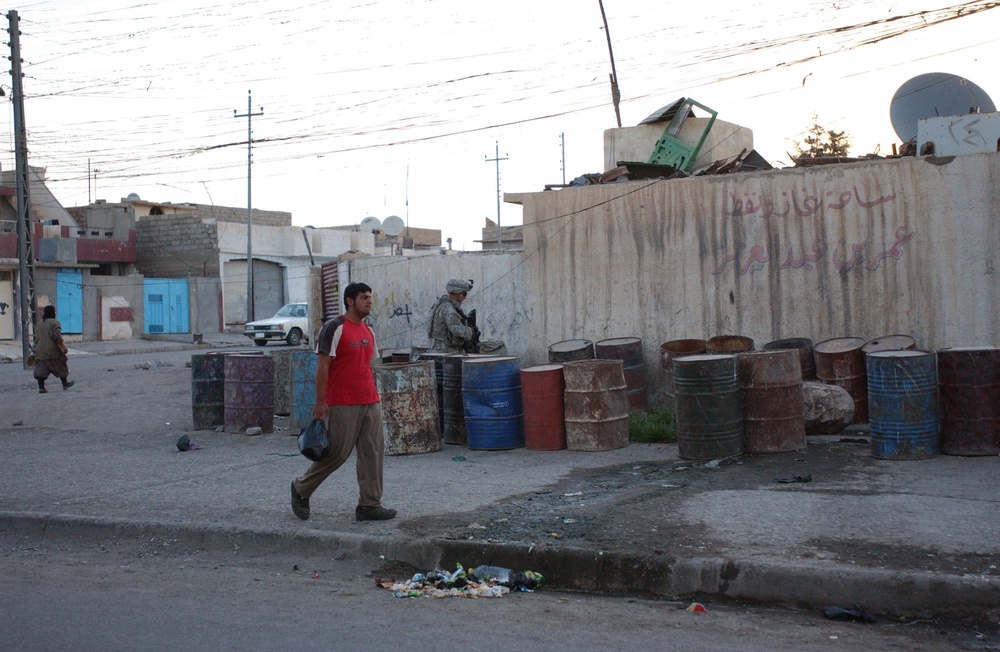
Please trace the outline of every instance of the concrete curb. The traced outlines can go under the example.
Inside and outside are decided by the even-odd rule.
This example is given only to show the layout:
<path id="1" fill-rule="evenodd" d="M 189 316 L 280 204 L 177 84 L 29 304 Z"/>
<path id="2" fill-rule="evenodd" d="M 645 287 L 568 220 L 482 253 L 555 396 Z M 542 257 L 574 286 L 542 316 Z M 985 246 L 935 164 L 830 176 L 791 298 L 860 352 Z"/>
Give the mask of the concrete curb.
<path id="1" fill-rule="evenodd" d="M 579 549 L 480 543 L 460 540 L 415 539 L 398 534 L 387 535 L 260 529 L 204 524 L 196 525 L 37 513 L 0 512 L 0 529 L 11 533 L 73 538 L 166 537 L 201 546 L 231 548 L 235 545 L 246 551 L 321 554 L 347 552 L 399 561 L 424 570 L 486 564 L 542 572 L 549 588 L 572 591 L 678 597 L 704 596 L 817 608 L 829 605 L 856 605 L 872 613 L 923 617 L 976 615 L 1000 605 L 1000 579 L 925 572 L 903 572 L 815 563 L 811 564 L 716 558 L 677 559 Z"/>

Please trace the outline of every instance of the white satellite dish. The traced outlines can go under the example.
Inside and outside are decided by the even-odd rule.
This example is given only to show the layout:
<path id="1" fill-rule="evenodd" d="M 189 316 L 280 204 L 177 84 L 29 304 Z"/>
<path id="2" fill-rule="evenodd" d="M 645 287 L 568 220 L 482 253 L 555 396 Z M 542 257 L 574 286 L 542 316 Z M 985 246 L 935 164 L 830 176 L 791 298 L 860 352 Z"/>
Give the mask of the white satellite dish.
<path id="1" fill-rule="evenodd" d="M 405 227 L 404 221 L 398 216 L 394 215 L 387 216 L 382 224 L 382 229 L 387 236 L 392 237 L 399 235 Z"/>
<path id="2" fill-rule="evenodd" d="M 377 217 L 369 216 L 363 219 L 360 223 L 360 230 L 364 232 L 370 232 L 374 233 L 382 229 L 382 223 Z"/>

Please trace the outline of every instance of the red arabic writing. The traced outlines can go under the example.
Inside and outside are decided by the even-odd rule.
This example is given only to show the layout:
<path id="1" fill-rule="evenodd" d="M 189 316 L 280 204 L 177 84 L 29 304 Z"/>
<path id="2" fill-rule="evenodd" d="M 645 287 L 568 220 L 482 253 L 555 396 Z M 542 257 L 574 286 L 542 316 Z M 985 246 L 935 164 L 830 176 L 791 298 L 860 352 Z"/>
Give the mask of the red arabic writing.
<path id="1" fill-rule="evenodd" d="M 895 200 L 896 194 L 881 195 L 872 199 L 863 199 L 856 185 L 852 190 L 846 190 L 838 194 L 833 191 L 827 191 L 824 195 L 826 203 L 807 191 L 806 187 L 801 189 L 801 197 L 798 191 L 785 191 L 781 193 L 782 200 L 776 203 L 772 198 L 760 196 L 755 192 L 738 197 L 733 193 L 729 194 L 732 205 L 729 214 L 735 217 L 742 217 L 756 215 L 765 219 L 773 217 L 807 217 L 817 214 L 824 208 L 831 210 L 843 210 L 853 201 L 859 206 L 866 209 Z"/>

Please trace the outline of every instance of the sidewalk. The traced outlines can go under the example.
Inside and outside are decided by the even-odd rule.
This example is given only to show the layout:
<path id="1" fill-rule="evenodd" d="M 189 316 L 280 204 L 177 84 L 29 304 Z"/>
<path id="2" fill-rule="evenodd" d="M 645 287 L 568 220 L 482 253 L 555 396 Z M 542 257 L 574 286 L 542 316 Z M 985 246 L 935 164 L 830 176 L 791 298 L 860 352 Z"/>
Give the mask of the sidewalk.
<path id="1" fill-rule="evenodd" d="M 146 335 L 139 339 L 104 341 L 70 341 L 67 346 L 70 358 L 100 355 L 147 354 L 174 351 L 209 349 L 224 349 L 238 347 L 253 346 L 252 341 L 240 334 L 234 333 L 202 334 L 200 342 L 196 342 L 193 336 L 188 334 L 170 335 Z M 22 363 L 22 344 L 19 340 L 0 340 L 0 364 L 9 363 Z"/>
<path id="2" fill-rule="evenodd" d="M 276 418 L 276 433 L 262 436 L 192 430 L 189 358 L 169 352 L 250 345 L 233 334 L 203 342 L 76 343 L 71 373 L 78 383 L 69 392 L 36 393 L 29 373 L 18 364 L 0 365 L 0 437 L 5 449 L 0 476 L 0 530 L 40 536 L 142 537 L 203 547 L 323 552 L 369 560 L 373 569 L 394 560 L 420 570 L 489 564 L 541 572 L 551 587 L 585 591 L 738 599 L 813 606 L 856 604 L 873 613 L 923 617 L 940 614 L 982 615 L 1000 606 L 1000 457 L 939 457 L 922 461 L 887 461 L 870 458 L 863 426 L 837 436 L 811 437 L 805 451 L 751 456 L 705 464 L 678 459 L 676 445 L 636 444 L 606 452 L 475 451 L 449 444 L 437 453 L 386 457 L 384 504 L 400 510 L 397 520 L 382 523 L 354 522 L 357 486 L 351 461 L 331 477 L 311 499 L 311 520 L 299 521 L 289 510 L 289 482 L 307 467 L 283 418 Z M 113 356 L 122 352 L 165 353 L 147 369 Z M 181 453 L 174 444 L 185 433 L 202 448 Z M 779 483 L 797 477 L 811 481 Z"/>

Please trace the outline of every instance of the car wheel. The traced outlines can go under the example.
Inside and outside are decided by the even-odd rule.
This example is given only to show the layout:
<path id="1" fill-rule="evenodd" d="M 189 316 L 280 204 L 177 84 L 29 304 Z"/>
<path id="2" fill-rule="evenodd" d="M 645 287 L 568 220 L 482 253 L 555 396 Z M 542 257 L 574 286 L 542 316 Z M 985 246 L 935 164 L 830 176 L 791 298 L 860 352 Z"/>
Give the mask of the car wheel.
<path id="1" fill-rule="evenodd" d="M 258 346 L 266 346 L 266 345 L 268 341 L 265 339 L 254 339 L 254 344 Z"/>
<path id="2" fill-rule="evenodd" d="M 288 335 L 286 339 L 287 344 L 291 346 L 297 346 L 301 343 L 302 337 L 302 332 L 298 329 L 292 329 Z"/>

